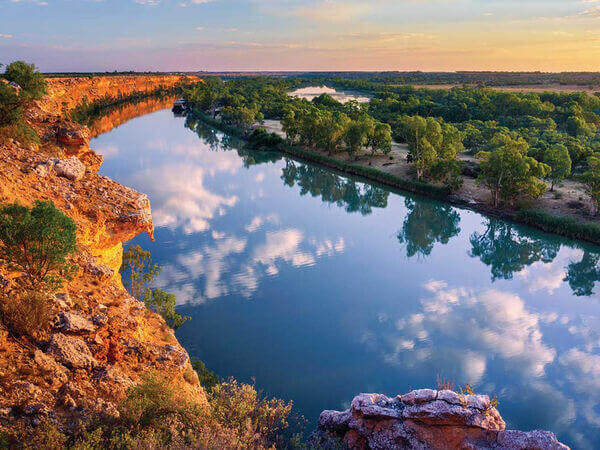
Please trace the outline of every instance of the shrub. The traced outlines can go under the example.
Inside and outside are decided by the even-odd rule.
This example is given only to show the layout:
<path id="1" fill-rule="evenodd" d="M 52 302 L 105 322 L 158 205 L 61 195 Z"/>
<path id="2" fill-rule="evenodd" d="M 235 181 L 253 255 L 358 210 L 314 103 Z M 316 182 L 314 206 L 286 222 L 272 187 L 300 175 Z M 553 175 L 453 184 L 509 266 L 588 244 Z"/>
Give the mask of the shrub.
<path id="1" fill-rule="evenodd" d="M 569 217 L 562 217 L 554 216 L 543 211 L 533 210 L 525 210 L 517 212 L 517 217 L 521 222 L 535 226 L 547 232 L 555 233 L 569 238 L 576 239 L 585 240 L 596 244 L 600 244 L 600 225 L 592 222 L 583 222 L 575 218 Z"/>
<path id="2" fill-rule="evenodd" d="M 38 292 L 29 291 L 19 295 L 5 296 L 1 299 L 0 306 L 0 313 L 4 324 L 15 334 L 21 336 L 25 336 L 40 337 L 44 336 L 49 327 L 52 316 L 52 308 L 46 296 Z"/>
<path id="3" fill-rule="evenodd" d="M 292 403 L 286 403 L 282 400 L 262 398 L 253 386 L 246 384 L 240 383 L 233 379 L 229 379 L 228 381 L 214 386 L 208 394 L 213 417 L 221 424 L 235 433 L 242 447 L 263 446 L 268 447 L 274 445 L 277 441 L 279 436 L 288 426 L 287 418 L 291 411 Z"/>
<path id="4" fill-rule="evenodd" d="M 191 365 L 198 375 L 199 380 L 201 385 L 209 392 L 213 387 L 222 382 L 221 378 L 212 371 L 207 368 L 206 367 L 203 361 L 202 361 L 197 358 L 192 358 Z"/>
<path id="5" fill-rule="evenodd" d="M 129 289 L 130 294 L 139 300 L 143 300 L 150 295 L 150 291 L 149 284 L 157 277 L 160 272 L 160 268 L 157 263 L 153 263 L 150 252 L 137 245 L 130 245 L 127 250 L 123 252 L 123 261 L 119 272 L 124 273 L 129 277 L 124 281 L 124 285 Z"/>
<path id="6" fill-rule="evenodd" d="M 182 316 L 175 311 L 176 301 L 176 295 L 165 292 L 161 289 L 153 289 L 145 299 L 145 303 L 148 308 L 149 309 L 161 315 L 166 322 L 168 326 L 176 330 L 187 321 L 192 319 L 188 316 Z"/>
<path id="7" fill-rule="evenodd" d="M 37 201 L 32 209 L 17 203 L 0 208 L 0 258 L 7 265 L 9 270 L 20 271 L 27 275 L 20 280 L 31 290 L 52 292 L 60 288 L 65 278 L 69 279 L 73 272 L 75 267 L 67 262 L 67 256 L 76 251 L 76 227 L 74 222 L 55 207 L 53 203 L 48 201 Z"/>

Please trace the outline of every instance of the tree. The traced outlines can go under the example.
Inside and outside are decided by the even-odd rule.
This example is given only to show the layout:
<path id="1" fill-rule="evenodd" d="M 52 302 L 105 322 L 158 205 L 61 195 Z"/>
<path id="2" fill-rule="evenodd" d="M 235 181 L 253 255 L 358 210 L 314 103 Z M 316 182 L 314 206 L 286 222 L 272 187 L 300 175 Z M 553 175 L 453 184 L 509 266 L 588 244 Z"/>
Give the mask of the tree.
<path id="1" fill-rule="evenodd" d="M 4 79 L 17 83 L 22 89 L 20 95 L 25 101 L 29 101 L 39 99 L 46 93 L 47 84 L 42 73 L 37 71 L 36 66 L 22 61 L 17 61 L 7 65 L 4 75 Z"/>
<path id="2" fill-rule="evenodd" d="M 128 288 L 131 295 L 139 300 L 144 300 L 150 296 L 151 292 L 149 285 L 160 273 L 160 268 L 158 264 L 153 263 L 150 252 L 137 245 L 130 245 L 127 250 L 123 253 L 123 261 L 120 269 L 121 273 L 126 273 L 128 276 L 124 284 Z"/>
<path id="3" fill-rule="evenodd" d="M 176 296 L 157 288 L 152 290 L 145 300 L 147 308 L 159 314 L 166 322 L 168 326 L 176 330 L 187 321 L 190 320 L 190 316 L 182 316 L 175 311 L 176 301 Z"/>
<path id="4" fill-rule="evenodd" d="M 0 82 L 0 127 L 3 126 L 11 125 L 21 120 L 23 113 L 23 103 L 14 89 L 6 83 Z"/>
<path id="5" fill-rule="evenodd" d="M 548 165 L 551 169 L 551 171 L 547 177 L 551 180 L 551 191 L 553 191 L 555 183 L 563 180 L 571 174 L 571 159 L 567 147 L 561 144 L 557 144 L 547 149 L 544 154 L 544 163 Z"/>
<path id="6" fill-rule="evenodd" d="M 429 169 L 435 164 L 437 157 L 436 148 L 441 145 L 443 138 L 440 123 L 430 116 L 426 118 L 418 116 L 405 116 L 400 119 L 400 124 L 402 129 L 401 134 L 409 146 L 408 162 L 412 164 L 416 169 L 417 175 L 417 179 L 421 180 Z"/>
<path id="7" fill-rule="evenodd" d="M 366 145 L 369 133 L 373 133 L 370 131 L 373 126 L 373 120 L 358 119 L 350 122 L 346 128 L 343 139 L 349 156 L 351 157 L 357 155 L 360 150 Z"/>
<path id="8" fill-rule="evenodd" d="M 287 109 L 284 114 L 281 120 L 282 131 L 286 133 L 286 137 L 290 143 L 295 143 L 297 139 L 300 134 L 300 121 L 297 119 L 295 111 L 292 109 Z"/>
<path id="9" fill-rule="evenodd" d="M 546 190 L 546 185 L 539 179 L 547 176 L 551 170 L 549 166 L 536 160 L 531 157 L 527 156 L 528 144 L 521 138 L 514 139 L 508 134 L 498 133 L 493 138 L 491 144 L 493 151 L 481 151 L 476 155 L 481 161 L 478 182 L 488 188 L 491 192 L 493 205 L 498 206 L 500 200 L 511 202 L 520 196 L 528 196 L 536 198 L 543 194 Z"/>
<path id="10" fill-rule="evenodd" d="M 371 160 L 376 152 L 380 152 L 386 155 L 390 153 L 392 148 L 392 143 L 391 128 L 389 124 L 380 122 L 376 122 L 374 127 L 370 128 L 367 137 L 367 146 L 371 151 Z"/>
<path id="11" fill-rule="evenodd" d="M 345 133 L 350 121 L 347 115 L 343 113 L 337 112 L 323 111 L 318 124 L 316 140 L 316 144 L 321 148 L 330 154 L 338 150 L 344 138 Z"/>
<path id="12" fill-rule="evenodd" d="M 22 280 L 30 290 L 54 292 L 61 287 L 64 279 L 69 279 L 76 267 L 67 262 L 67 257 L 76 251 L 76 226 L 72 219 L 66 216 L 49 201 L 38 201 L 31 209 L 16 203 L 0 208 L 0 259 L 7 265 L 8 269 L 22 272 L 28 275 Z"/>
<path id="13" fill-rule="evenodd" d="M 589 168 L 582 176 L 582 180 L 586 188 L 586 191 L 590 197 L 592 205 L 591 210 L 592 214 L 596 215 L 600 205 L 600 154 L 597 153 L 588 158 L 588 164 Z"/>

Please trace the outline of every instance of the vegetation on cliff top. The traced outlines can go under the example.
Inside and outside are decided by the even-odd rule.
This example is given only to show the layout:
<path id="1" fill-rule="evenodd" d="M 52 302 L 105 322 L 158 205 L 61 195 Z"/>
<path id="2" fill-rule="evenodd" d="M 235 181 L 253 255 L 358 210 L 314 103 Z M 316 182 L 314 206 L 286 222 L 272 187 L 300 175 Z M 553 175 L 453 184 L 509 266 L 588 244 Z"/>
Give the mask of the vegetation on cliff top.
<path id="1" fill-rule="evenodd" d="M 7 66 L 4 73 L 0 78 L 0 140 L 11 138 L 25 143 L 39 141 L 37 134 L 26 122 L 24 116 L 24 109 L 33 101 L 41 98 L 46 92 L 46 82 L 41 74 L 33 64 L 28 64 L 22 61 L 16 61 Z"/>

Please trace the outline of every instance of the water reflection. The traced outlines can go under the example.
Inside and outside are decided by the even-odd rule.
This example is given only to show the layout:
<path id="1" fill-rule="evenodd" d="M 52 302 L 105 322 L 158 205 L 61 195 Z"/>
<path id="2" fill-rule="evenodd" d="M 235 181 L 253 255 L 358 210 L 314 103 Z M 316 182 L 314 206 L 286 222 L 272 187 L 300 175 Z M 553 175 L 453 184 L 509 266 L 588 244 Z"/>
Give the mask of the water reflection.
<path id="1" fill-rule="evenodd" d="M 409 258 L 417 254 L 422 257 L 429 256 L 434 247 L 435 243 L 447 244 L 451 238 L 459 234 L 460 214 L 451 206 L 438 203 L 434 203 L 423 200 L 417 201 L 407 197 L 404 202 L 408 212 L 404 221 L 402 230 L 397 233 L 398 242 L 406 244 L 406 253 Z"/>
<path id="2" fill-rule="evenodd" d="M 313 86 L 311 87 L 307 87 L 295 90 L 288 95 L 295 97 L 297 97 L 311 101 L 315 98 L 323 94 L 327 94 L 343 104 L 351 101 L 355 101 L 361 103 L 366 103 L 370 101 L 370 97 L 356 92 L 344 91 L 337 91 L 336 89 L 325 86 Z"/>
<path id="3" fill-rule="evenodd" d="M 501 411 L 511 427 L 551 429 L 573 447 L 594 448 L 600 440 L 600 303 L 594 291 L 600 275 L 599 248 L 566 240 L 433 201 L 406 196 L 273 153 L 248 151 L 240 142 L 193 120 L 176 119 L 167 110 L 136 119 L 95 140 L 93 148 L 119 149 L 106 157 L 101 172 L 150 195 L 157 230 L 154 244 L 141 237 L 137 239 L 163 265 L 160 286 L 177 294 L 182 314 L 193 316 L 192 322 L 178 330 L 178 337 L 192 355 L 201 358 L 220 375 L 249 380 L 253 377 L 266 392 L 291 400 L 313 424 L 322 409 L 344 407 L 357 392 L 397 393 L 420 387 L 434 387 L 437 374 L 454 380 L 457 386 L 470 382 L 479 391 L 499 394 Z"/>
<path id="4" fill-rule="evenodd" d="M 287 186 L 292 187 L 297 184 L 301 189 L 299 194 L 303 196 L 309 193 L 314 197 L 319 197 L 324 202 L 334 204 L 345 209 L 349 213 L 358 212 L 363 215 L 371 214 L 373 208 L 386 208 L 389 195 L 389 191 L 367 184 L 358 182 L 317 167 L 299 163 L 286 158 L 281 178 Z"/>
<path id="5" fill-rule="evenodd" d="M 552 262 L 560 248 L 560 243 L 546 239 L 536 239 L 533 232 L 525 233 L 519 231 L 519 227 L 513 224 L 496 219 L 488 219 L 485 231 L 473 233 L 470 238 L 471 247 L 470 256 L 479 258 L 482 262 L 490 267 L 493 282 L 497 279 L 512 279 L 514 273 L 522 270 L 537 261 Z"/>
<path id="6" fill-rule="evenodd" d="M 566 275 L 563 281 L 567 281 L 576 296 L 590 296 L 594 294 L 594 289 L 596 282 L 600 281 L 600 268 L 599 264 L 600 258 L 600 254 L 596 253 L 592 253 L 589 251 L 585 251 L 580 262 L 572 262 L 568 265 Z"/>

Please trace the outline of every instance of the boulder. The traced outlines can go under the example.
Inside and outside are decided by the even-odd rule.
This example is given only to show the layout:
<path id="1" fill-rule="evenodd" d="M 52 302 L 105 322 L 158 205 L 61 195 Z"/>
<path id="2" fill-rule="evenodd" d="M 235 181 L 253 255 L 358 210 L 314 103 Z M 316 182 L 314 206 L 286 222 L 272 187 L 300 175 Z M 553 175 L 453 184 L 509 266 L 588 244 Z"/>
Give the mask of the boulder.
<path id="1" fill-rule="evenodd" d="M 72 181 L 76 181 L 81 179 L 85 175 L 86 167 L 76 156 L 71 156 L 70 158 L 64 159 L 59 160 L 54 166 L 55 173 L 59 176 L 64 177 Z"/>
<path id="2" fill-rule="evenodd" d="M 65 159 L 51 158 L 46 161 L 35 166 L 34 170 L 37 175 L 41 177 L 45 177 L 49 176 L 52 170 L 59 176 L 66 178 L 72 181 L 80 180 L 85 175 L 86 167 L 76 156 L 72 156 Z"/>
<path id="3" fill-rule="evenodd" d="M 354 398 L 349 409 L 345 411 L 323 411 L 320 416 L 318 425 L 320 435 L 326 439 L 332 436 L 340 438 L 349 449 L 444 449 L 450 448 L 560 450 L 569 448 L 559 442 L 553 433 L 546 431 L 505 431 L 505 422 L 487 396 L 460 394 L 447 390 L 420 389 L 392 399 L 380 394 L 360 394 Z"/>
<path id="4" fill-rule="evenodd" d="M 89 333 L 95 330 L 93 323 L 81 315 L 75 312 L 61 312 L 54 318 L 54 322 L 53 324 L 55 328 L 60 329 L 65 332 L 78 334 L 81 333 Z"/>
<path id="5" fill-rule="evenodd" d="M 66 335 L 61 333 L 58 333 L 53 335 L 48 347 L 48 351 L 58 359 L 63 364 L 73 369 L 89 369 L 97 365 L 97 362 L 91 353 L 86 343 L 80 338 Z"/>
<path id="6" fill-rule="evenodd" d="M 548 431 L 536 430 L 527 432 L 512 430 L 508 430 L 498 433 L 497 442 L 503 448 L 518 450 L 565 450 L 570 448 L 559 442 L 554 434 Z"/>
<path id="7" fill-rule="evenodd" d="M 58 125 L 55 132 L 56 138 L 59 142 L 67 146 L 77 147 L 86 146 L 89 144 L 89 133 L 86 128 L 65 122 Z"/>

